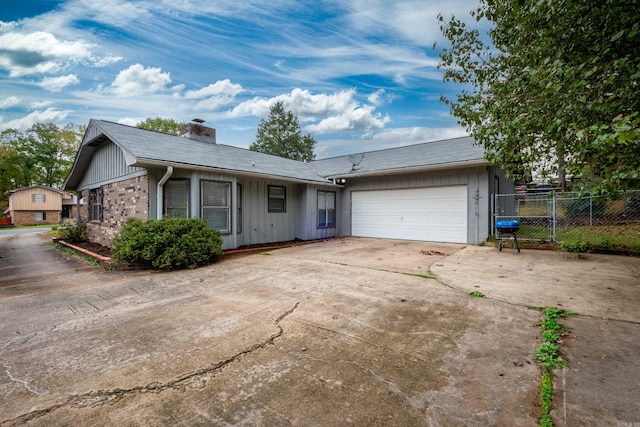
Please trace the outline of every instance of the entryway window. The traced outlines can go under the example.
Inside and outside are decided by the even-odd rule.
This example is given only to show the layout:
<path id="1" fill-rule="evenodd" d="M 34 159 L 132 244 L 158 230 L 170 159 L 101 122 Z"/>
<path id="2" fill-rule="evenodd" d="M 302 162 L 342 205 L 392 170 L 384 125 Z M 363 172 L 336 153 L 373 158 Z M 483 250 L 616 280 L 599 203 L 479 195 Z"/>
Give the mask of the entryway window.
<path id="1" fill-rule="evenodd" d="M 282 186 L 268 185 L 268 212 L 273 213 L 282 212 L 286 212 L 286 187 Z"/>
<path id="2" fill-rule="evenodd" d="M 334 228 L 336 225 L 336 192 L 330 191 L 318 191 L 318 228 Z"/>
<path id="3" fill-rule="evenodd" d="M 89 220 L 98 221 L 103 221 L 103 186 L 98 188 L 92 189 L 89 192 L 89 202 L 88 206 Z"/>
<path id="4" fill-rule="evenodd" d="M 205 180 L 201 180 L 201 217 L 206 220 L 209 227 L 219 230 L 222 233 L 229 233 L 231 230 L 231 209 L 230 200 L 231 182 L 225 182 Z"/>
<path id="5" fill-rule="evenodd" d="M 189 179 L 169 179 L 165 184 L 163 189 L 164 191 L 164 216 L 188 218 L 189 216 L 189 208 L 188 204 L 189 198 Z"/>

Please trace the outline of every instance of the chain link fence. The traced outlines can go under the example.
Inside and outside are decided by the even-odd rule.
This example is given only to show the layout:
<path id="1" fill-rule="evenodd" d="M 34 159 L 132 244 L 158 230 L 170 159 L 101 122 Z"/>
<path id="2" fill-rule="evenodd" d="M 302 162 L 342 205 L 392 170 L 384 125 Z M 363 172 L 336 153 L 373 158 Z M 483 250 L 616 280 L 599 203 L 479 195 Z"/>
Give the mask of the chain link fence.
<path id="1" fill-rule="evenodd" d="M 493 226 L 492 235 L 496 236 L 495 223 L 500 220 L 516 220 L 521 224 L 518 233 L 519 240 L 555 241 L 558 232 L 574 227 L 615 226 L 633 224 L 640 224 L 640 189 L 623 193 L 620 197 L 614 200 L 608 200 L 604 197 L 590 196 L 579 197 L 578 193 L 559 193 L 533 194 L 529 193 L 496 195 L 493 205 Z"/>

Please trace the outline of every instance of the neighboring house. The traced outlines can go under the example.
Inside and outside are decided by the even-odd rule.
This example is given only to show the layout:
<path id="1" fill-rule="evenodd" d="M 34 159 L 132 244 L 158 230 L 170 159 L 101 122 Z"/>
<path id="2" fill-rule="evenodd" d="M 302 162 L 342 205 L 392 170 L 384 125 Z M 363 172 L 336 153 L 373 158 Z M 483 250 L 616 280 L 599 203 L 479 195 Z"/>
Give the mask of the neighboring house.
<path id="1" fill-rule="evenodd" d="M 215 143 L 215 130 L 196 123 L 186 125 L 183 138 L 105 121 L 91 119 L 71 172 L 64 185 L 65 190 L 76 190 L 87 201 L 86 208 L 79 210 L 79 219 L 87 222 L 87 234 L 92 241 L 108 246 L 127 218 L 160 218 L 165 215 L 204 218 L 211 227 L 221 231 L 224 249 L 297 239 L 310 240 L 336 236 L 376 237 L 476 244 L 486 240 L 490 231 L 491 194 L 514 192 L 513 183 L 483 158 L 483 150 L 467 137 L 320 160 L 308 163 L 291 160 Z"/>
<path id="2" fill-rule="evenodd" d="M 16 226 L 44 224 L 57 224 L 62 222 L 66 218 L 75 219 L 75 214 L 77 202 L 75 196 L 63 191 L 53 188 L 45 186 L 32 186 L 7 191 L 5 194 L 9 194 L 9 206 L 5 213 L 12 218 L 11 223 Z"/>

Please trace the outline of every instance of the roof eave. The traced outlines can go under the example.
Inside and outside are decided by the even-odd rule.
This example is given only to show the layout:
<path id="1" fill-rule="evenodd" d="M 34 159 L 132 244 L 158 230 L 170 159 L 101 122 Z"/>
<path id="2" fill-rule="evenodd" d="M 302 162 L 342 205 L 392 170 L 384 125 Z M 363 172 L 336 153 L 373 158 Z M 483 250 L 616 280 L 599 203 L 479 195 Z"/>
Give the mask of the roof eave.
<path id="1" fill-rule="evenodd" d="M 187 169 L 203 171 L 211 171 L 233 175 L 239 175 L 260 178 L 269 178 L 277 180 L 300 183 L 321 185 L 334 186 L 338 187 L 340 186 L 326 178 L 319 177 L 318 180 L 291 177 L 259 172 L 252 172 L 240 170 L 189 164 L 159 160 L 155 159 L 137 158 L 137 160 L 129 166 L 142 167 L 157 166 L 164 167 L 171 166 L 175 168 Z"/>

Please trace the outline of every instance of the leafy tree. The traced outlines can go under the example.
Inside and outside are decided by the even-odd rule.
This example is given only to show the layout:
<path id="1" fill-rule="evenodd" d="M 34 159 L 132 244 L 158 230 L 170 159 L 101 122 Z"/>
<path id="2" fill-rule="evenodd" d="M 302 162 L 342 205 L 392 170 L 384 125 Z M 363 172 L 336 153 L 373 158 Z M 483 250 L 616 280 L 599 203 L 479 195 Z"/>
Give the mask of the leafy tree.
<path id="1" fill-rule="evenodd" d="M 17 163 L 18 155 L 15 149 L 8 145 L 1 144 L 0 147 L 0 216 L 8 206 L 8 196 L 4 194 L 7 191 L 16 188 L 14 179 L 18 174 L 19 171 Z"/>
<path id="2" fill-rule="evenodd" d="M 485 147 L 487 159 L 499 165 L 513 178 L 520 180 L 529 169 L 542 176 L 557 175 L 563 184 L 565 174 L 582 179 L 583 187 L 594 192 L 609 194 L 640 186 L 640 49 L 640 9 L 631 2 L 612 0 L 582 2 L 575 0 L 543 0 L 539 1 L 481 0 L 480 7 L 471 13 L 479 23 L 490 22 L 488 38 L 455 17 L 447 21 L 440 15 L 441 30 L 452 46 L 442 50 L 440 55 L 445 81 L 462 84 L 463 88 L 454 100 L 442 98 L 450 107 L 452 113 L 476 140 Z"/>
<path id="3" fill-rule="evenodd" d="M 24 132 L 11 129 L 3 131 L 0 144 L 4 147 L 2 157 L 11 159 L 13 166 L 8 172 L 4 180 L 11 183 L 12 188 L 36 185 L 43 185 L 53 187 L 59 187 L 67 176 L 72 166 L 75 155 L 79 147 L 85 127 L 69 124 L 61 129 L 53 123 L 37 123 Z"/>
<path id="4" fill-rule="evenodd" d="M 283 102 L 279 101 L 270 107 L 270 112 L 267 120 L 261 119 L 258 128 L 256 136 L 256 141 L 249 146 L 250 150 L 274 155 L 300 161 L 309 161 L 315 158 L 313 151 L 316 142 L 314 138 L 309 134 L 303 136 L 300 129 L 299 120 L 292 112 L 285 110 Z"/>
<path id="5" fill-rule="evenodd" d="M 184 123 L 176 121 L 172 119 L 165 119 L 158 117 L 154 118 L 148 118 L 143 121 L 139 122 L 136 127 L 148 130 L 169 134 L 180 136 L 182 127 Z"/>

